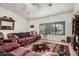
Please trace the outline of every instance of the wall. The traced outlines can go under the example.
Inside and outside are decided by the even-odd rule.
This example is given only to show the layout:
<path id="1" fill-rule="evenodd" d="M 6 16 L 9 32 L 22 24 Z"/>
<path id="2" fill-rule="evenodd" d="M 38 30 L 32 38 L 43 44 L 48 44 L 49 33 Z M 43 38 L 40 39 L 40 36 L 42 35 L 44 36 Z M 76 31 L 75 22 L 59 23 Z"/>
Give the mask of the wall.
<path id="1" fill-rule="evenodd" d="M 48 35 L 48 37 L 47 37 L 49 40 L 60 41 L 63 39 L 63 40 L 67 40 L 66 39 L 67 36 L 71 36 L 72 32 L 72 12 L 68 12 L 68 13 L 61 14 L 59 15 L 51 16 L 43 18 L 33 20 L 29 21 L 29 31 L 34 30 L 36 30 L 39 34 L 39 24 L 44 23 L 57 22 L 61 21 L 65 21 L 65 35 Z M 34 25 L 35 26 L 34 29 L 30 29 L 30 25 Z"/>
<path id="2" fill-rule="evenodd" d="M 14 30 L 0 30 L 0 32 L 3 32 L 5 38 L 7 38 L 6 34 L 13 32 L 22 32 L 26 31 L 24 32 L 28 31 L 28 21 L 24 18 L 8 10 L 4 8 L 0 7 L 0 17 L 5 16 L 12 17 L 15 21 L 15 23 Z"/>

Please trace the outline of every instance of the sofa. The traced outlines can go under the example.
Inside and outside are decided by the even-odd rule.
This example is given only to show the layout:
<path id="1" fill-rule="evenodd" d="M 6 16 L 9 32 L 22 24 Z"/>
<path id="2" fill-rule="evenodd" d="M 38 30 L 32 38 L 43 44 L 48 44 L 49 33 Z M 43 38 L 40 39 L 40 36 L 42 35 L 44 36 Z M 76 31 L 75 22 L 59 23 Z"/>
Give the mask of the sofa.
<path id="1" fill-rule="evenodd" d="M 7 36 L 9 41 L 12 41 L 13 39 L 17 39 L 17 42 L 21 45 L 31 42 L 41 39 L 41 36 L 38 34 L 34 36 L 32 36 L 31 37 L 30 32 L 21 32 L 19 33 L 8 33 Z"/>
<path id="2" fill-rule="evenodd" d="M 29 51 L 29 49 L 19 46 L 21 45 L 17 43 L 4 43 L 4 44 L 0 46 L 0 52 L 7 53 L 12 56 L 22 56 L 28 53 Z"/>
<path id="3" fill-rule="evenodd" d="M 51 52 L 47 52 L 43 54 L 42 54 L 38 52 L 33 51 L 28 48 L 21 47 L 20 44 L 16 43 L 4 43 L 4 44 L 0 46 L 0 52 L 1 54 L 0 55 L 3 56 L 58 56 L 58 54 L 56 53 Z"/>
<path id="4" fill-rule="evenodd" d="M 21 46 L 19 45 L 21 44 L 13 43 L 5 43 L 1 45 L 0 48 L 0 52 L 9 52 Z"/>
<path id="5" fill-rule="evenodd" d="M 26 36 L 23 38 L 24 37 L 17 39 L 17 42 L 3 42 L 0 46 L 0 56 L 40 56 L 44 55 L 37 52 L 30 50 L 29 48 L 25 48 L 20 45 L 20 44 L 33 41 L 33 37 L 35 41 L 36 40 L 39 38 L 40 40 L 40 36 L 32 36 L 28 37 L 30 36 L 26 37 Z M 3 40 L 6 41 L 12 41 L 12 39 L 15 39 L 14 35 L 10 33 L 11 34 L 7 34 L 9 35 L 8 39 L 9 38 L 8 40 Z M 2 35 L 1 38 L 4 38 Z M 23 42 L 23 40 L 24 40 L 24 41 Z M 26 40 L 28 41 L 25 41 Z M 20 43 L 21 42 L 23 43 Z"/>

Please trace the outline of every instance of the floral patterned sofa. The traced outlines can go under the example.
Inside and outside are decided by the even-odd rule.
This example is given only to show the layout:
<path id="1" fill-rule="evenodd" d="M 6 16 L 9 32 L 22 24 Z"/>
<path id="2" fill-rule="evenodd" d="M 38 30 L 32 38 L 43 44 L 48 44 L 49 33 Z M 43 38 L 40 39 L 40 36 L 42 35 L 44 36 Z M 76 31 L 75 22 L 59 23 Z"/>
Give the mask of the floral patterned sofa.
<path id="1" fill-rule="evenodd" d="M 41 39 L 41 36 L 37 34 L 38 35 L 34 35 L 32 36 L 31 37 L 30 32 L 23 32 L 21 33 L 8 33 L 7 36 L 9 41 L 12 41 L 13 39 L 17 39 L 17 41 L 20 45 L 22 45 L 26 43 L 31 42 L 36 40 Z M 17 38 L 16 37 L 17 35 Z"/>
<path id="2" fill-rule="evenodd" d="M 29 42 L 33 41 L 31 39 L 33 39 L 32 36 L 31 37 L 28 37 L 27 38 L 25 37 L 25 38 L 22 38 L 20 40 L 22 40 L 22 41 L 19 41 L 19 39 L 16 40 L 19 41 L 18 43 L 17 42 L 3 42 L 3 44 L 0 45 L 0 56 L 42 56 L 42 55 L 48 55 L 49 56 L 50 55 L 50 56 L 53 56 L 53 53 L 51 52 L 52 53 L 40 54 L 40 53 L 33 51 L 28 48 L 23 47 L 19 43 L 23 41 L 23 44 L 25 41 L 23 41 L 24 40 L 28 39 Z M 10 35 L 10 37 L 8 37 L 10 41 L 11 40 L 12 41 L 12 39 L 15 39 L 14 35 L 13 34 L 7 34 Z M 34 38 L 36 38 L 36 36 Z M 22 44 L 22 43 L 21 44 Z"/>
<path id="3" fill-rule="evenodd" d="M 6 52 L 10 54 L 12 56 L 23 56 L 23 55 L 28 53 L 29 51 L 29 49 L 19 46 L 21 45 L 17 43 L 4 43 L 4 44 L 0 46 L 0 52 L 5 52 L 6 54 Z"/>
<path id="4" fill-rule="evenodd" d="M 6 53 L 6 52 L 11 56 L 58 56 L 58 54 L 56 53 L 48 52 L 43 54 L 33 51 L 28 48 L 21 47 L 20 44 L 16 43 L 4 43 L 4 44 L 0 46 L 0 52 L 3 53 L 1 52 Z M 7 56 L 8 56 L 8 55 L 7 54 Z"/>

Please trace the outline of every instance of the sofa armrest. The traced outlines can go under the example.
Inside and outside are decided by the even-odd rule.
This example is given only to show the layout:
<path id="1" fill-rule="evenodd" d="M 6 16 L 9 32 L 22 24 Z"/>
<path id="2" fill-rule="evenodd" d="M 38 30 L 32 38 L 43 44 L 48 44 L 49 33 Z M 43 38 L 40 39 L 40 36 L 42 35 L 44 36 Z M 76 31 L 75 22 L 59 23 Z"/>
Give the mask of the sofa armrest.
<path id="1" fill-rule="evenodd" d="M 36 39 L 41 39 L 41 35 L 37 34 L 36 37 Z"/>
<path id="2" fill-rule="evenodd" d="M 18 48 L 19 46 L 20 48 L 20 44 L 16 43 L 4 43 L 3 45 L 3 49 L 7 52 L 11 51 Z"/>

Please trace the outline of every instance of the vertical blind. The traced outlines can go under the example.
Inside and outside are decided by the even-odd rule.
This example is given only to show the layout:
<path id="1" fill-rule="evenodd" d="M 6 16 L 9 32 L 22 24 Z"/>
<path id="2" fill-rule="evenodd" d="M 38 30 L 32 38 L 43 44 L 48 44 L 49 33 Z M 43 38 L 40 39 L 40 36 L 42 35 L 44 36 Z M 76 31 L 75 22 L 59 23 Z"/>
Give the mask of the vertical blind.
<path id="1" fill-rule="evenodd" d="M 60 21 L 62 22 L 57 22 L 47 23 L 43 23 L 39 25 L 39 30 L 40 34 L 47 35 L 65 35 L 65 21 Z"/>

